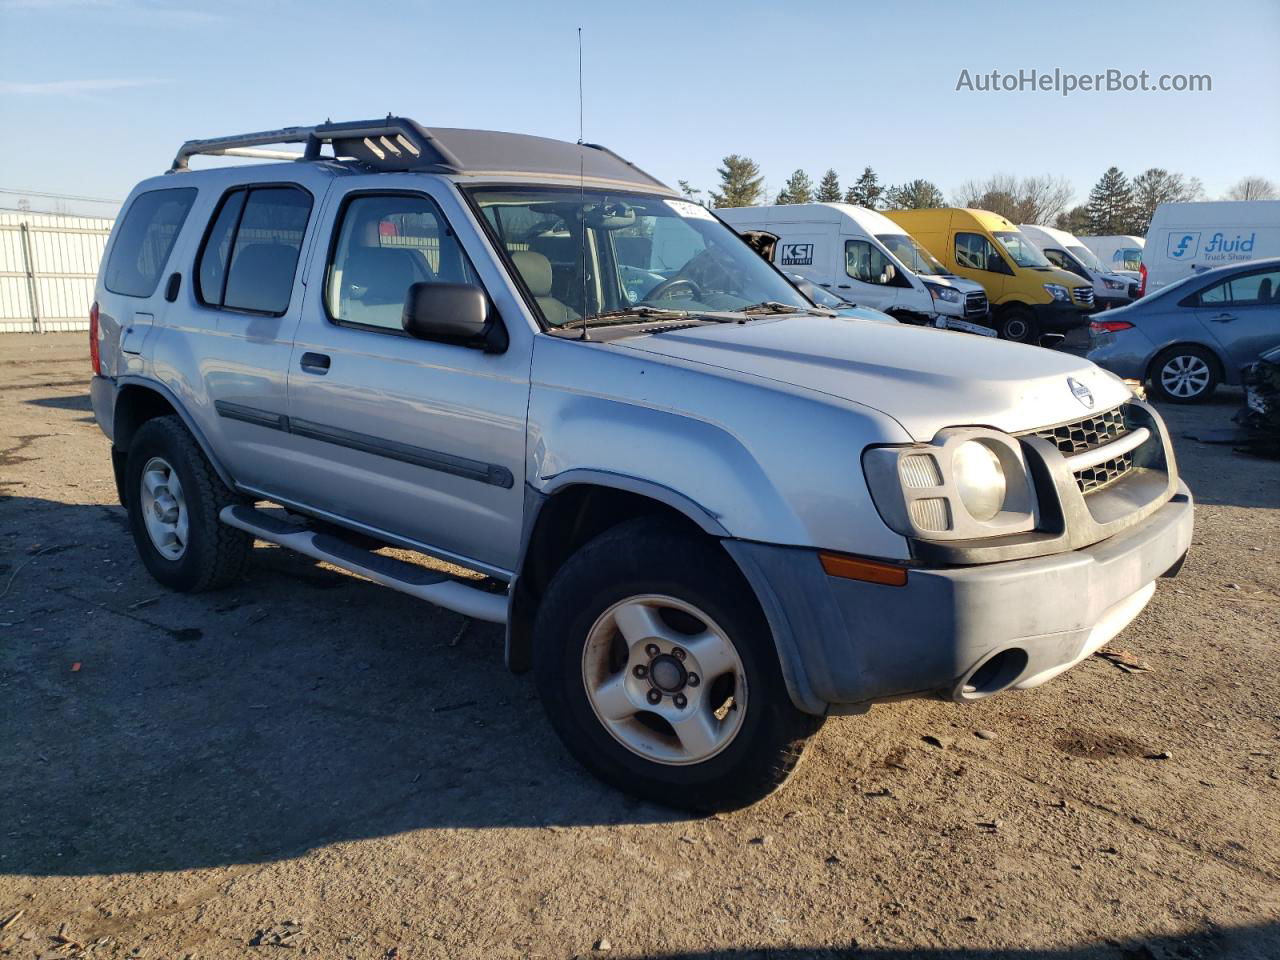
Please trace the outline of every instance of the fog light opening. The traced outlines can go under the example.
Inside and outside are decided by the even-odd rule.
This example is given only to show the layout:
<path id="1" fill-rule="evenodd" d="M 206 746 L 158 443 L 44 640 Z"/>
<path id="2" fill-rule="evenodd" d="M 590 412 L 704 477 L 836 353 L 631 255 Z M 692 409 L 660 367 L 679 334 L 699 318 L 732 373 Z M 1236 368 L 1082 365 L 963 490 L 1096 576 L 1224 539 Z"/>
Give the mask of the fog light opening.
<path id="1" fill-rule="evenodd" d="M 1012 685 L 1025 670 L 1029 662 L 1027 653 L 1019 648 L 1009 648 L 998 652 L 985 661 L 970 673 L 957 688 L 956 699 L 969 701 L 985 698 L 1001 691 Z"/>

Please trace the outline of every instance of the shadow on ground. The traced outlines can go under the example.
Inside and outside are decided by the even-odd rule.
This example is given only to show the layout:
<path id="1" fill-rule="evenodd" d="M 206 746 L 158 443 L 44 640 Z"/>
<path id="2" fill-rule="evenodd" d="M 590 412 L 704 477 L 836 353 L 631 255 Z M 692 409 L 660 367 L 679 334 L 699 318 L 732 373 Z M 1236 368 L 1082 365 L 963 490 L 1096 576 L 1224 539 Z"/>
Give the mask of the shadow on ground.
<path id="1" fill-rule="evenodd" d="M 502 630 L 428 605 L 275 548 L 258 546 L 248 581 L 221 592 L 199 595 L 172 594 L 150 579 L 137 561 L 122 508 L 12 497 L 0 507 L 0 602 L 0 874 L 77 875 L 180 869 L 278 859 L 334 842 L 424 828 L 526 827 L 672 820 L 675 814 L 631 800 L 598 784 L 571 760 L 546 724 L 530 678 L 513 676 L 502 666 Z"/>

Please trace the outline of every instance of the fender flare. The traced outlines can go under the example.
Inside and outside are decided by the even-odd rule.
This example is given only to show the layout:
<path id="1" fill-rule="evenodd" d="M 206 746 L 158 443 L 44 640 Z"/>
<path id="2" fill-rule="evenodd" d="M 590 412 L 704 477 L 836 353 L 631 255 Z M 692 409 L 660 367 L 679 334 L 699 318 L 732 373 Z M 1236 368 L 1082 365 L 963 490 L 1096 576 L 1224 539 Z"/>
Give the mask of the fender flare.
<path id="1" fill-rule="evenodd" d="M 137 387 L 149 390 L 160 395 L 173 408 L 195 440 L 221 480 L 232 490 L 237 489 L 234 479 L 215 455 L 209 441 L 173 391 L 165 385 L 157 381 L 138 376 L 126 375 L 116 379 L 116 397 L 113 406 L 118 405 L 121 393 L 125 387 Z M 118 417 L 113 417 L 115 423 L 119 423 Z"/>
<path id="2" fill-rule="evenodd" d="M 556 493 L 575 485 L 588 485 L 608 487 L 647 497 L 662 503 L 681 513 L 710 535 L 721 538 L 730 537 L 729 533 L 723 526 L 718 515 L 680 492 L 653 481 L 636 478 L 628 475 L 586 468 L 575 468 L 563 472 L 546 479 L 542 487 L 533 489 L 543 498 L 538 507 Z M 520 554 L 521 562 L 526 544 L 522 542 Z M 532 532 L 531 522 L 524 533 Z"/>

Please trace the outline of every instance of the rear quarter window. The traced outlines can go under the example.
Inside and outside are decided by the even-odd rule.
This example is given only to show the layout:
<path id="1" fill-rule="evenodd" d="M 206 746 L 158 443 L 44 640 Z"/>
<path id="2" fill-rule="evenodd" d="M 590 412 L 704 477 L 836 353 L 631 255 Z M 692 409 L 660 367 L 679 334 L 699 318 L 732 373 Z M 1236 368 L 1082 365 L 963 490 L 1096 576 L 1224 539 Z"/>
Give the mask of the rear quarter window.
<path id="1" fill-rule="evenodd" d="M 119 226 L 118 233 L 104 271 L 104 286 L 109 292 L 134 297 L 148 298 L 154 293 L 169 256 L 197 194 L 196 188 L 177 188 L 150 191 L 137 195 Z"/>

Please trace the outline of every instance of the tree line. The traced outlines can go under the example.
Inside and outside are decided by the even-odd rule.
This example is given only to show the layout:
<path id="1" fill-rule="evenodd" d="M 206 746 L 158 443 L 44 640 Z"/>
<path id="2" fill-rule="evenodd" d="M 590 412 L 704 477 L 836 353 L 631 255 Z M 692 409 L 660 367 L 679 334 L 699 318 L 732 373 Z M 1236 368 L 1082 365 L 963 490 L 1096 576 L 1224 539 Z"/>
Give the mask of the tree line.
<path id="1" fill-rule="evenodd" d="M 1049 224 L 1070 232 L 1088 235 L 1145 235 L 1159 203 L 1206 199 L 1200 179 L 1158 168 L 1149 169 L 1130 179 L 1116 167 L 1110 167 L 1093 187 L 1085 204 L 1069 206 L 1075 190 L 1064 178 L 997 174 L 982 180 L 968 180 L 954 192 L 950 205 L 937 185 L 923 178 L 886 186 L 869 165 L 849 188 L 843 190 L 835 168 L 828 169 L 816 183 L 802 168 L 794 171 L 771 201 L 766 195 L 764 177 L 757 163 L 744 155 L 733 154 L 725 157 L 718 169 L 719 187 L 708 192 L 711 207 L 755 206 L 765 203 L 788 204 L 841 201 L 875 210 L 934 208 L 948 205 L 983 209 L 998 213 L 1014 223 Z M 1234 200 L 1280 199 L 1280 187 L 1263 177 L 1246 177 L 1231 187 L 1223 199 Z M 680 188 L 687 198 L 701 203 L 703 191 L 680 179 Z"/>

